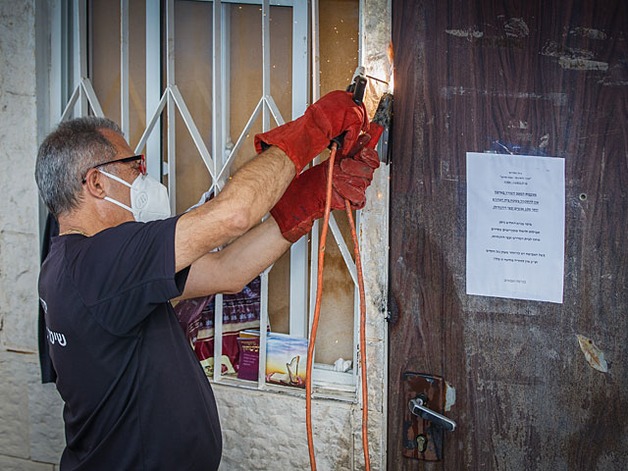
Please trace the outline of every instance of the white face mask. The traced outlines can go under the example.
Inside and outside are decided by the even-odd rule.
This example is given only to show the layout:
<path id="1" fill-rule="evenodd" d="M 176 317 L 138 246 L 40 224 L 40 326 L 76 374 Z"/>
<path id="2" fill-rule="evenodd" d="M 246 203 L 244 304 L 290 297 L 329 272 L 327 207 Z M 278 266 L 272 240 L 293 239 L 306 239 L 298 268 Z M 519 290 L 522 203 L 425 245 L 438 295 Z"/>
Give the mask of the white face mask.
<path id="1" fill-rule="evenodd" d="M 117 181 L 130 188 L 131 207 L 128 206 L 112 198 L 106 196 L 104 199 L 117 205 L 129 211 L 133 214 L 135 220 L 139 222 L 147 222 L 161 219 L 165 219 L 171 216 L 170 203 L 166 187 L 155 179 L 147 175 L 139 175 L 131 184 L 116 176 L 108 173 L 102 170 L 98 170 L 103 174 L 112 179 Z"/>

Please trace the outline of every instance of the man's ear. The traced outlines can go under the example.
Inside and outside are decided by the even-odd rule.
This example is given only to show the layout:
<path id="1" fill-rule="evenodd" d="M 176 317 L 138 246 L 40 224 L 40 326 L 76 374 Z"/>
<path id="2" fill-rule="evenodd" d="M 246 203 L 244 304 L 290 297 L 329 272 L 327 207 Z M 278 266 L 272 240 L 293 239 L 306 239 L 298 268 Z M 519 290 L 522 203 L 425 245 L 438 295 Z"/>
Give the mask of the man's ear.
<path id="1" fill-rule="evenodd" d="M 84 185 L 86 186 L 88 193 L 97 198 L 102 199 L 107 195 L 104 180 L 103 174 L 96 169 L 90 169 L 85 177 L 85 181 Z"/>

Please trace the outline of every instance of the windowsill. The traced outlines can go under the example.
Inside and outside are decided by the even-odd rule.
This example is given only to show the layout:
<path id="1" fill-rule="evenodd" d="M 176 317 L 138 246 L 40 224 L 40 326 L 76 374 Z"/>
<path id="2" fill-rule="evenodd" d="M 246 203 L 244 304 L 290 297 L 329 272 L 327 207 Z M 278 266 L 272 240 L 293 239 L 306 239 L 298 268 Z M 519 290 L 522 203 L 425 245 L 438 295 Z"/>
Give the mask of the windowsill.
<path id="1" fill-rule="evenodd" d="M 343 372 L 339 372 L 333 371 L 332 367 L 328 365 L 319 365 L 317 364 L 313 372 L 314 381 L 312 398 L 320 400 L 329 400 L 354 403 L 357 402 L 356 392 L 354 383 L 355 381 L 353 371 Z M 222 376 L 218 382 L 210 379 L 212 385 L 218 384 L 224 386 L 243 389 L 254 390 L 277 395 L 285 395 L 305 398 L 305 389 L 296 387 L 285 386 L 269 383 L 259 384 L 258 382 L 240 379 L 234 376 Z"/>

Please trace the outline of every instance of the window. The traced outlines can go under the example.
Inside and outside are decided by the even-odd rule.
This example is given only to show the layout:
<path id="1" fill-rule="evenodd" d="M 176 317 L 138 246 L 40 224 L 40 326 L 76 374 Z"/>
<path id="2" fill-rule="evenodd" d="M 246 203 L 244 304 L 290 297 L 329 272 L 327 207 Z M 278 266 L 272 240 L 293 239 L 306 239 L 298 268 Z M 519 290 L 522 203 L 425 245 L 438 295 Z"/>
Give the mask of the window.
<path id="1" fill-rule="evenodd" d="M 52 122 L 88 114 L 105 115 L 119 122 L 132 147 L 148 156 L 148 172 L 168 185 L 173 210 L 181 212 L 197 202 L 201 194 L 210 188 L 219 193 L 231 173 L 254 155 L 253 135 L 301 115 L 309 102 L 327 91 L 347 87 L 358 64 L 358 1 L 250 0 L 195 1 L 187 0 L 76 0 L 70 2 L 54 1 L 51 104 Z M 354 391 L 356 382 L 357 300 L 355 273 L 345 214 L 338 213 L 333 220 L 327 246 L 324 299 L 316 347 L 314 381 L 317 386 Z M 297 337 L 307 338 L 315 291 L 318 227 L 309 238 L 300 239 L 274 266 L 261 275 L 261 325 Z M 214 359 L 222 358 L 222 296 L 216 295 Z M 215 368 L 211 380 L 250 387 L 251 382 L 239 381 Z M 352 362 L 352 368 L 345 372 L 334 371 L 333 364 L 341 358 Z M 260 365 L 264 364 L 266 329 L 262 327 Z M 252 387 L 267 388 L 263 373 Z"/>

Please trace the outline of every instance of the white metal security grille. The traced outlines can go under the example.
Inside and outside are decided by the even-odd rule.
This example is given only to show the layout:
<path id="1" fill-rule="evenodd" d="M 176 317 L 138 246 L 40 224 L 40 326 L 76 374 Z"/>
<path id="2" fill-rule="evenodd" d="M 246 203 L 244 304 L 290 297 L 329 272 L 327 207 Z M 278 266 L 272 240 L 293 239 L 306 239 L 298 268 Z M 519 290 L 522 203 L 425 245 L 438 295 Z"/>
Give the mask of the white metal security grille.
<path id="1" fill-rule="evenodd" d="M 211 26 L 213 46 L 212 61 L 212 109 L 211 150 L 207 146 L 178 86 L 175 74 L 175 0 L 145 0 L 146 24 L 146 127 L 135 147 L 136 151 L 146 150 L 149 173 L 158 179 L 162 173 L 167 175 L 172 208 L 176 209 L 176 191 L 175 110 L 182 116 L 185 127 L 210 175 L 214 191 L 219 192 L 225 184 L 233 159 L 253 124 L 261 114 L 264 131 L 271 127 L 271 118 L 278 125 L 285 121 L 270 93 L 270 5 L 292 7 L 292 117 L 300 116 L 306 108 L 310 92 L 308 84 L 313 83 L 313 98 L 318 97 L 317 1 L 311 1 L 311 11 L 306 0 L 216 0 L 212 2 L 213 13 Z M 88 0 L 53 0 L 52 39 L 51 110 L 52 122 L 90 114 L 103 116 L 103 110 L 92 85 L 92 77 L 88 65 L 88 25 L 97 19 L 87 17 Z M 229 146 L 229 71 L 225 51 L 228 47 L 227 33 L 229 26 L 227 8 L 232 4 L 260 4 L 262 24 L 262 95 L 233 146 Z M 290 268 L 290 335 L 308 337 L 308 304 L 312 312 L 316 287 L 316 263 L 308 270 L 308 242 L 304 238 L 291 247 Z M 126 135 L 130 136 L 129 91 L 129 0 L 120 0 L 120 126 Z M 259 389 L 265 388 L 266 327 L 268 322 L 268 270 L 262 274 Z M 222 350 L 222 297 L 217 295 L 215 304 L 214 359 L 214 381 L 225 381 L 220 369 Z M 314 371 L 314 380 L 320 384 L 328 382 L 347 385 L 352 390 L 356 381 L 357 367 L 351 373 L 337 373 L 320 366 Z M 331 229 L 353 281 L 357 286 L 355 265 L 333 215 L 330 222 Z M 354 345 L 357 345 L 358 297 L 356 289 L 354 321 Z M 312 258 L 315 259 L 319 232 L 315 229 L 312 233 Z M 165 136 L 161 127 L 164 111 L 167 119 Z M 165 86 L 161 85 L 162 66 L 165 71 Z M 313 20 L 310 31 L 307 18 L 311 12 Z M 354 347 L 353 364 L 357 361 L 357 351 Z M 168 156 L 167 162 L 163 162 L 163 154 Z"/>

